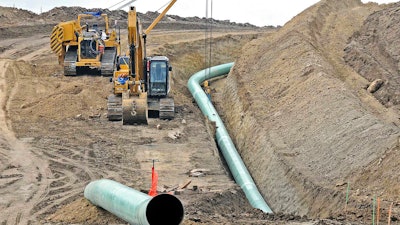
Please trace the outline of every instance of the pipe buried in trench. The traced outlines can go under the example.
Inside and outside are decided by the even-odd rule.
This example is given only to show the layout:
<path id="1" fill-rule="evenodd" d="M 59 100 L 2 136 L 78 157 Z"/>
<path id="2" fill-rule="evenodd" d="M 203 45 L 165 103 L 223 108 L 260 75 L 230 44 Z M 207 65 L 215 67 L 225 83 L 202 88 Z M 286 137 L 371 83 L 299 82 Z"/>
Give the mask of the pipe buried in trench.
<path id="1" fill-rule="evenodd" d="M 207 96 L 204 92 L 200 85 L 203 82 L 208 79 L 228 74 L 234 63 L 228 63 L 209 68 L 198 72 L 191 76 L 188 82 L 188 87 L 191 93 L 204 115 L 207 116 L 210 121 L 214 121 L 216 124 L 216 140 L 223 156 L 237 184 L 241 187 L 250 203 L 255 208 L 260 209 L 266 213 L 272 213 L 272 211 L 261 195 L 253 180 L 230 137 L 223 123 L 216 110 Z"/>
<path id="2" fill-rule="evenodd" d="M 93 204 L 102 208 L 131 224 L 140 225 L 168 224 L 172 225 L 181 223 L 184 215 L 183 205 L 175 196 L 167 194 L 163 194 L 153 197 L 111 180 L 105 179 L 90 182 L 85 188 L 84 193 L 85 198 L 89 200 Z"/>

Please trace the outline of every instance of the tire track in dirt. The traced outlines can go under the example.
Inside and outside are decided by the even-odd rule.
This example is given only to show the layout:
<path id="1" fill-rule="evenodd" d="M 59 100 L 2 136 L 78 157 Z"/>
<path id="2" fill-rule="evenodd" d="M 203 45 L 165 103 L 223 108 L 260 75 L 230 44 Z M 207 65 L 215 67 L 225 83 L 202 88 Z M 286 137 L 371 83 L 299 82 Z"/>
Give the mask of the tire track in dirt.
<path id="1" fill-rule="evenodd" d="M 97 177 L 86 164 L 84 159 L 83 161 L 79 160 L 81 152 L 75 149 L 63 146 L 58 147 L 56 151 L 54 151 L 54 146 L 48 147 L 44 146 L 40 148 L 43 152 L 43 156 L 48 162 L 54 177 L 51 181 L 48 195 L 40 202 L 35 210 L 35 214 L 40 215 L 44 214 L 50 211 L 58 205 L 67 200 L 72 199 L 81 194 L 83 186 L 81 185 L 77 185 L 77 183 L 81 183 L 83 177 L 86 179 L 94 179 Z"/>
<path id="2" fill-rule="evenodd" d="M 31 213 L 36 204 L 47 194 L 48 184 L 48 164 L 34 153 L 35 149 L 31 148 L 27 143 L 17 138 L 8 123 L 7 115 L 8 105 L 13 93 L 17 90 L 18 86 L 16 85 L 12 88 L 10 97 L 7 97 L 8 88 L 6 81 L 6 73 L 11 62 L 8 60 L 0 60 L 0 102 L 1 106 L 0 113 L 0 125 L 2 144 L 5 148 L 0 148 L 1 154 L 5 156 L 7 163 L 2 163 L 0 170 L 0 197 L 1 195 L 0 208 L 1 214 L 0 221 L 4 224 L 29 224 L 34 218 Z"/>
<path id="3" fill-rule="evenodd" d="M 34 144 L 30 146 L 22 141 L 17 139 L 11 128 L 11 122 L 8 118 L 7 113 L 12 106 L 11 103 L 20 89 L 21 91 L 20 79 L 16 72 L 16 65 L 10 60 L 6 60 L 3 66 L 6 72 L 9 67 L 14 81 L 12 89 L 7 88 L 5 72 L 2 76 L 2 89 L 3 105 L 1 125 L 4 136 L 4 142 L 8 151 L 2 149 L 1 153 L 6 157 L 4 165 L 8 165 L 1 175 L 2 181 L 0 184 L 1 192 L 6 194 L 1 198 L 5 205 L 4 215 L 9 215 L 5 218 L 1 218 L 0 222 L 7 224 L 30 224 L 32 221 L 37 222 L 41 215 L 53 210 L 62 202 L 67 202 L 82 193 L 82 185 L 75 185 L 82 182 L 82 177 L 94 179 L 94 175 L 88 167 L 77 159 L 81 153 L 79 149 L 75 149 L 63 146 L 52 145 L 46 142 L 43 146 Z M 32 192 L 22 195 L 13 191 L 20 189 Z M 25 211 L 19 209 L 26 205 L 26 202 L 31 202 L 28 207 L 23 208 Z M 25 196 L 25 199 L 20 199 L 16 196 Z M 45 165 L 45 167 L 39 167 L 39 165 Z M 21 165 L 25 166 L 21 170 Z M 33 53 L 31 56 L 36 57 Z M 33 138 L 25 138 L 29 140 Z"/>
<path id="4" fill-rule="evenodd" d="M 136 169 L 129 168 L 121 169 L 118 164 L 110 163 L 110 166 L 115 167 L 116 172 L 105 170 L 98 167 L 99 159 L 95 156 L 93 152 L 96 147 L 90 144 L 76 143 L 66 143 L 65 139 L 59 137 L 59 133 L 64 131 L 55 131 L 55 136 L 44 137 L 40 136 L 34 138 L 36 143 L 32 144 L 42 152 L 42 158 L 48 161 L 50 169 L 52 173 L 52 178 L 49 185 L 48 193 L 36 206 L 32 213 L 40 220 L 55 212 L 61 205 L 66 204 L 82 196 L 84 188 L 88 181 L 98 179 L 101 177 L 116 177 L 121 179 L 120 175 L 118 171 L 124 170 L 132 173 Z M 91 137 L 91 134 L 81 134 L 84 136 Z M 76 139 L 79 141 L 86 140 L 86 138 Z"/>
<path id="5" fill-rule="evenodd" d="M 45 165 L 46 176 L 41 175 L 44 173 L 34 173 L 30 176 L 37 178 L 29 180 L 31 186 L 45 186 L 44 190 L 35 190 L 28 199 L 33 202 L 26 213 L 19 213 L 14 216 L 10 216 L 2 222 L 11 223 L 25 223 L 26 220 L 28 224 L 32 221 L 38 222 L 42 215 L 49 211 L 53 211 L 61 202 L 67 202 L 81 194 L 82 190 L 82 185 L 75 185 L 82 182 L 82 177 L 94 179 L 95 175 L 91 171 L 86 165 L 77 159 L 81 153 L 79 149 L 75 149 L 62 146 L 53 145 L 49 142 L 44 145 L 37 145 L 36 141 L 28 148 L 32 149 L 30 154 L 28 154 L 32 164 Z M 47 45 L 47 39 L 39 38 L 34 43 L 26 43 L 26 39 L 18 42 L 18 47 L 10 50 L 14 52 L 13 56 L 18 56 L 18 60 L 30 61 L 41 55 L 49 49 Z M 2 127 L 11 127 L 11 120 L 8 120 L 6 114 L 12 106 L 11 103 L 14 98 L 18 98 L 18 92 L 22 89 L 20 76 L 16 73 L 18 66 L 12 61 L 7 61 L 10 66 L 12 72 L 13 88 L 10 90 L 6 88 L 6 79 L 11 77 L 2 76 L 4 85 L 3 86 L 5 99 L 4 102 L 4 123 L 8 125 Z M 15 178 L 23 177 L 24 173 L 19 173 L 8 179 L 9 181 L 6 186 L 10 186 L 10 182 L 15 182 Z M 8 187 L 8 192 L 11 197 L 16 195 L 9 189 L 21 187 L 17 182 L 14 186 Z M 11 139 L 18 141 L 13 132 L 10 130 Z M 20 148 L 21 149 L 28 149 L 26 144 Z M 15 206 L 10 204 L 11 208 L 15 208 Z M 9 156 L 8 161 L 13 160 Z M 6 143 L 11 143 L 7 139 Z M 25 155 L 21 153 L 15 155 Z M 35 138 L 26 138 L 29 140 Z M 3 71 L 7 71 L 6 67 Z M 12 164 L 11 168 L 15 168 Z M 35 167 L 39 170 L 39 166 Z M 30 171 L 34 171 L 32 167 Z"/>

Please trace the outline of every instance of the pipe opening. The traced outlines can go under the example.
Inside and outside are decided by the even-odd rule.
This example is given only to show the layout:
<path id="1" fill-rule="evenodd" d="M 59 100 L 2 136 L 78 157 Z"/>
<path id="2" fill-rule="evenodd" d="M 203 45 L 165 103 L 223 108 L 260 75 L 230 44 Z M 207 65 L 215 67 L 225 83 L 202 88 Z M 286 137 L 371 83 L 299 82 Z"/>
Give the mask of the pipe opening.
<path id="1" fill-rule="evenodd" d="M 146 216 L 147 220 L 150 225 L 167 224 L 172 225 L 176 225 L 180 224 L 183 219 L 184 213 L 183 206 L 179 199 L 172 195 L 166 194 L 162 194 L 154 197 L 148 204 L 146 211 Z"/>

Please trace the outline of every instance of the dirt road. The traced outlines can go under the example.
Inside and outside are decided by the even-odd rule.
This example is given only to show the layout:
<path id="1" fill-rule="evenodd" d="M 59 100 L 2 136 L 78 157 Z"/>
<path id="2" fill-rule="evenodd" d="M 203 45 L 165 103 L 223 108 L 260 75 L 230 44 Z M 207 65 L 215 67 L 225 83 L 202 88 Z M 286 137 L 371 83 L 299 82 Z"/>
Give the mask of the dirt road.
<path id="1" fill-rule="evenodd" d="M 1 106 L 0 113 L 0 123 L 2 144 L 3 148 L 0 148 L 1 160 L 0 190 L 1 200 L 0 209 L 4 217 L 4 221 L 17 224 L 28 224 L 36 217 L 30 213 L 47 193 L 50 182 L 48 178 L 50 174 L 48 162 L 40 157 L 41 153 L 35 152 L 35 149 L 23 139 L 16 138 L 11 126 L 11 122 L 8 118 L 9 101 L 18 89 L 18 86 L 8 87 L 6 81 L 6 72 L 9 68 L 10 60 L 0 59 L 0 102 Z M 6 90 L 10 90 L 10 95 L 8 95 Z"/>

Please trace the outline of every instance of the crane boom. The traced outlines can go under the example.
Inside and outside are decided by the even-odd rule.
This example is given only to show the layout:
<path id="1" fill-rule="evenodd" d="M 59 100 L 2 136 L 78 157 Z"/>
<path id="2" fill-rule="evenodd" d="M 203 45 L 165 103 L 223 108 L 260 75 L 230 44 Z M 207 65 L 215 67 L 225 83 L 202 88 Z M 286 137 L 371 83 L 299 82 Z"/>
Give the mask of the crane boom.
<path id="1" fill-rule="evenodd" d="M 144 33 L 145 33 L 147 36 L 150 32 L 158 23 L 165 15 L 169 10 L 175 3 L 178 0 L 172 0 L 159 16 L 154 20 L 150 26 L 146 29 Z"/>

